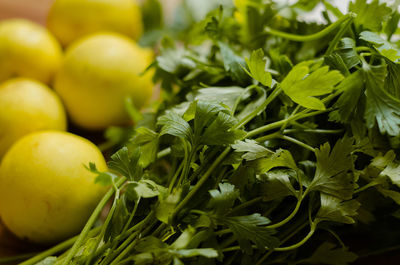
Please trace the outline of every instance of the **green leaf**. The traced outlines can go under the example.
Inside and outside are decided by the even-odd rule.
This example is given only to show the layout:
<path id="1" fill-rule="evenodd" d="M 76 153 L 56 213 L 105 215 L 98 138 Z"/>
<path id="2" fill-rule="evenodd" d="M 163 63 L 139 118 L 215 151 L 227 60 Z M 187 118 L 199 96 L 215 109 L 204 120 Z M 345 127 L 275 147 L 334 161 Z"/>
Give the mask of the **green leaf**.
<path id="1" fill-rule="evenodd" d="M 193 140 L 193 133 L 191 128 L 187 121 L 184 120 L 181 116 L 176 113 L 172 111 L 168 111 L 167 113 L 159 117 L 157 121 L 157 125 L 161 126 L 160 136 L 166 134 L 172 135 L 190 142 Z"/>
<path id="2" fill-rule="evenodd" d="M 173 193 L 169 194 L 165 193 L 161 193 L 159 197 L 158 203 L 156 206 L 155 210 L 155 214 L 158 220 L 167 224 L 168 224 L 173 220 L 170 220 L 175 209 L 181 198 L 181 190 L 179 190 L 175 189 Z"/>
<path id="3" fill-rule="evenodd" d="M 343 199 L 351 199 L 355 187 L 353 174 L 350 172 L 353 168 L 354 159 L 352 153 L 354 148 L 353 143 L 353 138 L 346 137 L 337 141 L 331 152 L 330 143 L 326 143 L 316 150 L 315 152 L 317 163 L 315 175 L 308 188 L 312 190 L 318 190 L 330 195 Z"/>
<path id="4" fill-rule="evenodd" d="M 225 212 L 229 211 L 234 204 L 235 200 L 238 199 L 238 198 L 240 194 L 239 190 L 235 189 L 235 186 L 231 184 L 227 183 L 219 183 L 219 190 L 215 189 L 213 190 L 209 190 L 209 192 L 211 196 L 211 198 L 209 202 L 209 206 L 215 210 L 217 214 L 225 213 Z"/>
<path id="5" fill-rule="evenodd" d="M 200 143 L 206 145 L 228 145 L 233 143 L 237 140 L 242 138 L 246 134 L 243 130 L 237 129 L 233 129 L 232 127 L 237 124 L 237 120 L 228 114 L 221 112 L 219 112 L 212 123 L 205 129 L 200 139 Z"/>
<path id="6" fill-rule="evenodd" d="M 349 11 L 356 13 L 357 17 L 355 18 L 354 22 L 359 28 L 368 29 L 376 32 L 380 32 L 382 30 L 382 26 L 383 22 L 387 21 L 392 11 L 385 3 L 379 3 L 379 0 L 374 0 L 370 3 L 366 0 L 357 0 L 354 2 L 350 2 L 349 7 Z"/>
<path id="7" fill-rule="evenodd" d="M 384 84 L 387 73 L 385 65 L 381 66 L 371 66 L 364 63 L 363 69 L 366 87 L 366 110 L 365 114 L 366 124 L 368 128 L 372 128 L 377 122 L 379 130 L 383 134 L 387 133 L 392 136 L 396 136 L 400 134 L 400 100 L 394 97 L 384 89 Z"/>
<path id="8" fill-rule="evenodd" d="M 263 216 L 257 213 L 250 215 L 246 216 L 230 217 L 226 217 L 222 219 L 218 219 L 218 221 L 228 226 L 235 236 L 239 243 L 241 249 L 247 253 L 252 253 L 252 249 L 250 241 L 252 242 L 260 249 L 270 248 L 271 249 L 277 247 L 279 244 L 279 240 L 273 236 L 275 230 L 270 229 L 262 227 L 270 223 L 270 220 Z"/>
<path id="9" fill-rule="evenodd" d="M 282 81 L 281 86 L 284 92 L 295 102 L 304 107 L 317 110 L 324 110 L 325 106 L 321 100 L 315 97 L 331 93 L 333 90 L 335 85 L 339 83 L 343 78 L 343 77 L 338 70 L 329 71 L 329 67 L 325 66 L 318 69 L 310 74 L 310 67 L 311 62 L 304 62 L 295 66 L 289 73 L 286 78 Z"/>
<path id="10" fill-rule="evenodd" d="M 345 78 L 337 87 L 339 91 L 343 92 L 333 106 L 335 110 L 329 113 L 329 119 L 332 121 L 344 123 L 348 123 L 352 121 L 360 107 L 359 104 L 360 97 L 362 96 L 364 89 L 364 83 L 363 76 L 361 71 L 356 71 L 350 75 Z"/>
<path id="11" fill-rule="evenodd" d="M 91 162 L 89 162 L 89 167 L 85 165 L 85 168 L 95 174 L 97 174 L 97 176 L 95 179 L 95 183 L 99 183 L 100 185 L 107 186 L 111 185 L 111 184 L 119 177 L 114 174 L 110 172 L 99 172 L 95 164 Z"/>
<path id="12" fill-rule="evenodd" d="M 321 221 L 331 221 L 341 223 L 350 224 L 355 223 L 354 217 L 357 215 L 357 211 L 360 206 L 359 202 L 355 200 L 344 201 L 336 197 L 335 197 L 321 193 L 321 206 L 318 212 L 316 217 L 318 222 Z"/>
<path id="13" fill-rule="evenodd" d="M 347 265 L 354 261 L 359 257 L 355 253 L 351 252 L 346 248 L 335 248 L 335 245 L 329 242 L 323 242 L 315 251 L 311 257 L 305 260 L 307 264 L 312 264 L 343 265 Z"/>
<path id="14" fill-rule="evenodd" d="M 390 198 L 399 205 L 400 205 L 400 192 L 399 192 L 392 190 L 383 188 L 378 186 L 377 189 L 380 193 L 386 197 L 388 197 Z"/>
<path id="15" fill-rule="evenodd" d="M 253 51 L 250 57 L 250 59 L 247 58 L 245 59 L 249 70 L 248 74 L 254 79 L 256 80 L 265 86 L 271 87 L 272 79 L 272 77 L 270 73 L 266 71 L 266 62 L 264 59 L 264 53 L 262 49 L 260 47 L 260 49 Z"/>
<path id="16" fill-rule="evenodd" d="M 340 56 L 342 58 L 348 69 L 350 69 L 361 63 L 361 61 L 356 51 L 356 44 L 354 40 L 350 38 L 343 38 L 338 44 L 336 50 L 335 50 Z"/>
<path id="17" fill-rule="evenodd" d="M 135 133 L 131 139 L 130 142 L 136 145 L 140 146 L 141 153 L 139 161 L 139 164 L 144 168 L 148 166 L 150 164 L 155 161 L 157 155 L 159 139 L 158 134 L 152 130 L 149 129 L 145 127 L 140 127 L 135 130 Z"/>
<path id="18" fill-rule="evenodd" d="M 392 162 L 388 164 L 384 170 L 380 173 L 381 175 L 389 177 L 393 184 L 398 185 L 396 186 L 400 187 L 400 166 L 398 163 Z"/>
<path id="19" fill-rule="evenodd" d="M 297 168 L 296 163 L 290 152 L 290 151 L 282 149 L 278 149 L 275 153 L 270 156 L 266 158 L 262 158 L 254 161 L 256 165 L 257 171 L 260 173 L 265 173 L 269 171 L 273 168 L 280 167 L 284 167 L 296 170 Z"/>
<path id="20" fill-rule="evenodd" d="M 225 70 L 229 73 L 233 80 L 240 83 L 238 84 L 240 84 L 247 80 L 247 75 L 243 69 L 243 67 L 245 64 L 245 60 L 241 57 L 235 54 L 235 53 L 227 43 L 222 42 L 218 42 L 218 46 L 219 46 Z"/>
<path id="21" fill-rule="evenodd" d="M 229 87 L 209 87 L 200 89 L 195 92 L 192 96 L 194 96 L 194 100 L 202 101 L 217 104 L 221 103 L 227 106 L 232 110 L 234 109 L 237 102 L 239 98 L 245 99 L 249 97 L 250 93 L 246 89 L 236 86 Z"/>
<path id="22" fill-rule="evenodd" d="M 293 67 L 293 64 L 287 55 L 282 54 L 276 49 L 272 49 L 268 51 L 271 58 L 271 64 L 273 68 L 274 69 L 278 71 L 281 76 L 285 76 L 290 72 Z"/>
<path id="23" fill-rule="evenodd" d="M 254 160 L 257 159 L 271 155 L 273 152 L 259 144 L 257 141 L 250 139 L 246 139 L 243 141 L 238 141 L 234 144 L 230 146 L 237 152 L 243 153 L 242 158 L 248 161 Z"/>
<path id="24" fill-rule="evenodd" d="M 135 180 L 139 179 L 142 175 L 143 171 L 141 167 L 138 163 L 140 158 L 141 153 L 140 148 L 134 148 L 130 153 L 127 147 L 123 147 L 111 156 L 112 161 L 108 162 L 108 167 L 113 170 L 125 176 L 131 180 Z"/>
<path id="25" fill-rule="evenodd" d="M 138 197 L 146 198 L 150 198 L 155 197 L 160 195 L 160 193 L 164 193 L 166 192 L 166 188 L 158 184 L 151 180 L 146 179 L 142 179 L 137 182 L 132 182 L 127 185 L 127 189 L 133 189 Z"/>
<path id="26" fill-rule="evenodd" d="M 360 35 L 360 39 L 362 39 L 374 45 L 374 46 L 380 53 L 380 54 L 388 59 L 393 62 L 398 61 L 396 60 L 400 58 L 400 50 L 393 44 L 385 40 L 378 34 L 373 32 L 367 31 L 363 31 Z"/>
<path id="27" fill-rule="evenodd" d="M 394 63 L 390 61 L 387 60 L 387 71 L 388 71 L 385 82 L 385 90 L 394 97 L 398 99 L 400 99 L 400 64 Z"/>
<path id="28" fill-rule="evenodd" d="M 272 170 L 265 174 L 265 176 L 261 174 L 260 178 L 263 182 L 260 188 L 263 193 L 263 198 L 265 201 L 269 201 L 288 196 L 298 197 L 298 192 L 294 188 L 290 180 L 296 177 L 293 175 L 293 171 L 285 170 Z"/>

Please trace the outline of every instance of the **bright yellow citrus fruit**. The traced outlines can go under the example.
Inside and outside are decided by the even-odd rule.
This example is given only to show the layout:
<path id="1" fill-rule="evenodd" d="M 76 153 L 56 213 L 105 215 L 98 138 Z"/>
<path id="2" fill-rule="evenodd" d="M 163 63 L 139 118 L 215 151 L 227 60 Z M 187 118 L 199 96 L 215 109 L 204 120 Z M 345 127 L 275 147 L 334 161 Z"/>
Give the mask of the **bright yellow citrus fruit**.
<path id="1" fill-rule="evenodd" d="M 0 159 L 14 142 L 23 136 L 32 132 L 40 130 L 66 130 L 66 116 L 64 108 L 58 96 L 47 86 L 39 82 L 26 78 L 15 78 L 0 84 Z"/>
<path id="2" fill-rule="evenodd" d="M 106 187 L 94 182 L 96 175 L 83 167 L 90 162 L 94 162 L 99 170 L 105 171 L 107 167 L 104 159 L 98 148 L 86 139 L 66 132 L 52 131 L 42 131 L 30 134 L 22 138 L 13 145 L 0 164 L 0 215 L 5 225 L 20 238 L 41 244 L 50 244 L 70 237 L 80 232 L 89 217 L 100 199 L 106 191 Z"/>
<path id="3" fill-rule="evenodd" d="M 152 60 L 152 51 L 140 47 L 128 38 L 118 34 L 105 33 L 92 35 L 82 39 L 69 48 L 55 80 L 55 89 L 62 99 L 72 121 L 83 129 L 100 130 L 112 125 L 120 125 L 128 122 L 128 116 L 124 107 L 124 98 L 131 97 L 136 107 L 141 109 L 151 97 L 153 89 L 152 75 L 149 71 L 145 75 L 141 75 Z"/>
<path id="4" fill-rule="evenodd" d="M 101 31 L 108 31 L 117 32 L 128 36 L 134 39 L 138 39 L 142 32 L 142 24 L 140 8 L 136 0 L 56 0 L 50 10 L 47 23 L 48 27 L 60 41 L 65 46 L 69 44 L 73 41 L 79 38 L 89 34 Z"/>
<path id="5" fill-rule="evenodd" d="M 62 55 L 61 48 L 57 41 L 46 29 L 39 25 L 24 19 L 11 19 L 0 22 L 0 82 L 15 76 L 20 76 L 33 78 L 42 82 L 46 83 L 50 82 L 60 63 Z"/>

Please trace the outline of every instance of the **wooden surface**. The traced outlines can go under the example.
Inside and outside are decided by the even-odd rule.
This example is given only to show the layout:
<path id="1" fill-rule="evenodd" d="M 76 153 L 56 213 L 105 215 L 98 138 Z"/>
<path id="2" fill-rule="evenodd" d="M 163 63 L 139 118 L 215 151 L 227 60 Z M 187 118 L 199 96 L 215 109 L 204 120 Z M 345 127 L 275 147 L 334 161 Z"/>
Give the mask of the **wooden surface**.
<path id="1" fill-rule="evenodd" d="M 45 24 L 47 13 L 51 5 L 54 0 L 0 0 L 0 20 L 11 18 L 21 18 L 21 17 L 36 21 L 42 24 Z"/>

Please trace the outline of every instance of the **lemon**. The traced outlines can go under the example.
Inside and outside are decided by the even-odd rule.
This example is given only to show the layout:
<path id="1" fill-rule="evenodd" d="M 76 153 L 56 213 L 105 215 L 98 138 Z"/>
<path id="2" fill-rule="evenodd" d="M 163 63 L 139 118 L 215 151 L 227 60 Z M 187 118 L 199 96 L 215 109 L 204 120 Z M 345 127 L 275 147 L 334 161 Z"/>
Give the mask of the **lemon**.
<path id="1" fill-rule="evenodd" d="M 50 244 L 67 238 L 79 233 L 100 199 L 106 191 L 106 187 L 95 183 L 95 175 L 83 166 L 91 162 L 95 163 L 99 170 L 105 171 L 107 167 L 104 158 L 96 146 L 84 138 L 66 132 L 52 131 L 42 131 L 30 134 L 17 141 L 6 154 L 0 165 L 0 215 L 7 228 L 21 238 L 40 244 Z"/>
<path id="2" fill-rule="evenodd" d="M 17 140 L 23 136 L 34 131 L 50 129 L 55 130 L 66 130 L 66 116 L 65 111 L 60 99 L 52 90 L 42 83 L 26 78 L 15 78 L 0 84 L 0 159 L 11 145 Z"/>
<path id="3" fill-rule="evenodd" d="M 48 17 L 47 26 L 61 42 L 65 46 L 69 44 L 73 41 L 79 38 L 89 34 L 101 31 L 110 31 L 124 34 L 134 39 L 138 39 L 142 32 L 142 24 L 140 8 L 135 0 L 56 0 L 50 10 Z"/>
<path id="4" fill-rule="evenodd" d="M 39 25 L 24 19 L 11 19 L 0 22 L 0 82 L 15 76 L 20 76 L 33 78 L 45 83 L 49 83 L 58 67 L 62 56 L 61 48 L 57 41 L 46 29 Z"/>
<path id="5" fill-rule="evenodd" d="M 126 123 L 129 119 L 124 107 L 124 99 L 130 96 L 137 108 L 141 108 L 151 98 L 153 87 L 150 71 L 142 76 L 140 75 L 152 61 L 152 51 L 140 47 L 129 39 L 121 35 L 112 33 L 105 33 L 101 34 L 95 34 L 82 39 L 70 47 L 65 56 L 59 71 L 55 79 L 55 89 L 62 99 L 72 121 L 79 126 L 86 129 L 97 130 L 104 129 L 112 125 L 118 125 Z"/>

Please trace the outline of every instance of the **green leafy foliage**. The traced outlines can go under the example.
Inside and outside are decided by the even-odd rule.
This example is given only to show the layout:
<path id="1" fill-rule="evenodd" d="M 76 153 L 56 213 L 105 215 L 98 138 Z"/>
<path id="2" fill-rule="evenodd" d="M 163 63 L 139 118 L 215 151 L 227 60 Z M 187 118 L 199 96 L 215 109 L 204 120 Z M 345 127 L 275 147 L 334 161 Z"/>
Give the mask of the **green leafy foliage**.
<path id="1" fill-rule="evenodd" d="M 354 159 L 352 154 L 353 148 L 353 139 L 346 137 L 336 143 L 332 150 L 328 142 L 320 147 L 320 149 L 316 150 L 316 155 L 317 163 L 315 175 L 313 179 L 309 185 L 309 189 L 318 190 L 324 193 L 346 200 L 351 199 L 354 188 L 354 180 L 352 175 L 350 172 L 353 167 L 353 163 Z"/>
<path id="2" fill-rule="evenodd" d="M 357 214 L 357 211 L 361 204 L 355 200 L 344 201 L 338 198 L 328 195 L 321 193 L 321 207 L 317 214 L 317 221 L 331 221 L 341 223 L 351 224 L 355 222 L 354 218 Z"/>
<path id="3" fill-rule="evenodd" d="M 350 2 L 349 9 L 350 11 L 354 12 L 358 15 L 355 20 L 355 24 L 359 27 L 364 28 L 362 29 L 367 29 L 378 32 L 382 29 L 382 24 L 389 19 L 389 15 L 391 14 L 391 10 L 385 3 L 381 3 L 377 0 L 373 0 L 370 4 L 367 0 L 357 0 L 354 2 Z"/>
<path id="4" fill-rule="evenodd" d="M 209 206 L 214 209 L 217 213 L 223 213 L 228 211 L 234 204 L 235 200 L 239 197 L 240 193 L 239 190 L 235 189 L 235 186 L 231 184 L 227 183 L 220 183 L 219 186 L 219 190 L 210 190 L 209 192 L 211 196 L 210 203 L 209 201 Z"/>
<path id="5" fill-rule="evenodd" d="M 262 49 L 258 49 L 258 50 L 253 51 L 249 59 L 247 58 L 246 57 L 246 62 L 249 69 L 249 70 L 248 74 L 253 78 L 262 84 L 262 85 L 270 87 L 272 82 L 272 77 L 270 73 L 266 71 L 266 63 L 264 59 L 264 53 Z"/>
<path id="6" fill-rule="evenodd" d="M 377 34 L 373 32 L 368 31 L 364 31 L 360 33 L 360 39 L 364 40 L 374 45 L 374 46 L 380 53 L 380 54 L 384 56 L 391 61 L 395 62 L 396 60 L 400 58 L 400 50 L 393 44 L 388 41 L 387 41 Z"/>
<path id="7" fill-rule="evenodd" d="M 329 242 L 324 242 L 316 249 L 312 256 L 304 261 L 304 263 L 311 264 L 317 264 L 340 265 L 347 265 L 356 260 L 358 256 L 354 253 L 342 248 L 336 248 L 335 245 Z"/>
<path id="8" fill-rule="evenodd" d="M 310 68 L 311 62 L 305 62 L 297 65 L 290 71 L 286 78 L 282 81 L 281 86 L 284 92 L 295 102 L 304 107 L 319 110 L 325 110 L 325 105 L 321 100 L 315 97 L 327 94 L 333 91 L 335 85 L 339 83 L 344 78 L 337 70 L 329 71 L 329 66 L 322 67 L 311 73 L 310 72 Z"/>
<path id="9" fill-rule="evenodd" d="M 398 150 L 400 143 L 400 71 L 398 43 L 394 42 L 398 29 L 398 0 L 391 6 L 377 0 L 354 0 L 349 9 L 356 14 L 344 14 L 329 1 L 298 1 L 290 6 L 283 1 L 239 0 L 206 1 L 186 0 L 177 8 L 172 21 L 161 20 L 159 1 L 149 0 L 143 4 L 145 33 L 140 41 L 141 45 L 154 45 L 157 56 L 151 67 L 154 71 L 154 81 L 161 86 L 159 98 L 147 108 L 139 111 L 129 99 L 125 103 L 126 110 L 134 125 L 107 129 L 106 143 L 100 145 L 106 157 L 116 151 L 109 159 L 109 172 L 99 172 L 95 164 L 89 163 L 86 168 L 97 175 L 96 182 L 110 187 L 72 247 L 52 249 L 23 264 L 47 263 L 74 264 L 171 264 L 175 265 L 230 264 L 270 264 L 274 263 L 343 265 L 352 263 L 358 257 L 352 251 L 360 249 L 354 236 L 362 232 L 365 252 L 380 251 L 382 234 L 389 247 L 398 239 L 396 220 L 400 203 L 400 168 Z M 306 16 L 318 6 L 322 6 L 325 25 L 297 19 Z M 332 244 L 332 240 L 340 241 L 341 249 Z M 99 218 L 103 208 L 106 216 Z M 365 234 L 366 229 L 374 232 Z M 114 197 L 113 204 L 107 204 Z"/>
<path id="10" fill-rule="evenodd" d="M 367 127 L 372 128 L 377 123 L 379 129 L 382 134 L 386 133 L 392 136 L 400 135 L 400 99 L 395 98 L 384 89 L 384 84 L 387 71 L 385 66 L 371 66 L 364 63 L 363 69 L 365 81 L 367 99 L 366 100 L 366 109 L 365 116 Z"/>
<path id="11" fill-rule="evenodd" d="M 222 219 L 218 219 L 219 222 L 229 227 L 241 246 L 241 249 L 247 253 L 251 253 L 253 252 L 250 241 L 252 242 L 260 249 L 277 247 L 279 244 L 279 240 L 272 235 L 276 232 L 273 230 L 261 226 L 267 225 L 270 221 L 264 217 L 256 213 L 248 216 L 226 217 Z"/>

